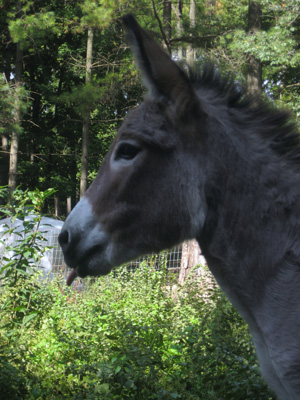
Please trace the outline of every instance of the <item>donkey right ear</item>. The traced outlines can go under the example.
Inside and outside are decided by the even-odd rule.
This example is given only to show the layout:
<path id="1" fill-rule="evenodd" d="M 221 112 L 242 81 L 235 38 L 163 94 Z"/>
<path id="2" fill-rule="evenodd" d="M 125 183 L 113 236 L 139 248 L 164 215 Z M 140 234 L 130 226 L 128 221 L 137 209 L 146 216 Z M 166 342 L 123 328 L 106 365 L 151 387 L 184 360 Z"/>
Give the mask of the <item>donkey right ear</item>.
<path id="1" fill-rule="evenodd" d="M 129 14 L 123 17 L 122 20 L 127 29 L 130 44 L 135 57 L 136 64 L 142 73 L 145 84 L 150 94 L 156 98 L 160 96 L 171 101 L 175 107 L 175 112 L 179 117 L 183 115 L 188 118 L 189 110 L 194 109 L 195 102 L 199 105 L 199 101 L 190 82 L 185 74 L 171 58 L 149 35 L 137 22 L 133 16 Z"/>

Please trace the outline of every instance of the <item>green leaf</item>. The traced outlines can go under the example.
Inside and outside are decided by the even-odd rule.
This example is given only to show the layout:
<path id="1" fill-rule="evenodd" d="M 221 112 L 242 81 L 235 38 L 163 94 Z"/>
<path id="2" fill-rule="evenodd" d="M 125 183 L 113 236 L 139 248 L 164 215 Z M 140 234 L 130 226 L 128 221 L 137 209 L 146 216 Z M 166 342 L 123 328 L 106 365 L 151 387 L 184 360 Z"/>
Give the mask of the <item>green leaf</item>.
<path id="1" fill-rule="evenodd" d="M 28 308 L 25 306 L 17 306 L 19 307 L 15 307 L 14 310 L 15 311 L 19 312 L 20 311 L 26 310 Z"/>
<path id="2" fill-rule="evenodd" d="M 25 325 L 31 320 L 35 318 L 38 314 L 39 313 L 32 313 L 28 315 L 24 318 L 24 325 Z"/>

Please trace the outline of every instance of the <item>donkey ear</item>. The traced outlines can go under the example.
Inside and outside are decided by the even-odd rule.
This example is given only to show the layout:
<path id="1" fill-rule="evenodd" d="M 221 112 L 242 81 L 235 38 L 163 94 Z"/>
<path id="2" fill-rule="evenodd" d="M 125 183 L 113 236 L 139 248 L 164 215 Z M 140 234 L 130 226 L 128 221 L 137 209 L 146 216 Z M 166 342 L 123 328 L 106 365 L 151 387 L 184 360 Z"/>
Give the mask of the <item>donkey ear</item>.
<path id="1" fill-rule="evenodd" d="M 130 44 L 135 57 L 136 64 L 142 73 L 145 84 L 148 90 L 153 97 L 162 96 L 173 103 L 175 107 L 177 115 L 186 115 L 186 111 L 191 109 L 191 105 L 199 102 L 193 88 L 185 74 L 170 57 L 149 35 L 137 22 L 133 16 L 129 14 L 121 18 L 127 29 Z"/>

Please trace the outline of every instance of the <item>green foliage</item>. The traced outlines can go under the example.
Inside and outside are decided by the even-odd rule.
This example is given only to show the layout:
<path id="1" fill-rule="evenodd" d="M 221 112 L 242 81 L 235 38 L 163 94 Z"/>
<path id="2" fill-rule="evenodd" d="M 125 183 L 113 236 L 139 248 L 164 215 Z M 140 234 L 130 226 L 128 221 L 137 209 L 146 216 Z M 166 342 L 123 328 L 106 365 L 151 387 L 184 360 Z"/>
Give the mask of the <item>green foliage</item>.
<path id="1" fill-rule="evenodd" d="M 8 134 L 14 131 L 20 134 L 23 130 L 18 120 L 16 120 L 14 111 L 17 106 L 20 111 L 20 115 L 23 115 L 27 110 L 30 104 L 28 97 L 28 93 L 22 86 L 6 83 L 2 80 L 0 80 L 0 112 L 1 116 L 0 127 L 0 134 Z"/>
<path id="2" fill-rule="evenodd" d="M 16 334 L 18 335 L 28 323 L 36 317 L 40 311 L 39 307 L 39 303 L 44 292 L 43 288 L 36 283 L 37 267 L 41 259 L 45 253 L 49 249 L 44 242 L 44 238 L 39 230 L 42 214 L 42 209 L 47 198 L 55 192 L 51 188 L 45 192 L 41 192 L 37 190 L 33 192 L 29 191 L 24 192 L 18 189 L 11 196 L 9 204 L 0 208 L 1 213 L 10 218 L 11 223 L 7 223 L 0 239 L 1 252 L 0 253 L 0 270 L 2 295 L 1 310 L 6 314 L 7 319 L 4 325 L 5 329 L 5 335 L 9 341 Z M 26 219 L 25 206 L 30 208 L 34 213 L 34 217 L 30 219 Z M 7 238 L 14 234 L 16 238 L 13 243 L 7 242 Z M 22 221 L 22 228 L 18 230 L 18 226 L 14 224 L 17 219 Z M 6 188 L 1 188 L 0 197 L 5 199 L 5 194 Z"/>
<path id="3" fill-rule="evenodd" d="M 37 190 L 24 192 L 17 188 L 11 196 L 6 187 L 0 187 L 0 197 L 3 204 L 5 199 L 9 199 L 9 204 L 0 207 L 1 214 L 11 219 L 2 233 L 0 239 L 0 296 L 1 300 L 0 345 L 0 376 L 1 398 L 7 399 L 21 400 L 28 393 L 26 383 L 28 379 L 25 370 L 21 371 L 18 367 L 19 360 L 24 360 L 22 353 L 26 348 L 18 345 L 18 340 L 25 331 L 29 336 L 33 329 L 37 329 L 39 325 L 39 318 L 43 312 L 47 312 L 47 304 L 50 305 L 52 296 L 39 278 L 39 274 L 36 267 L 40 259 L 48 249 L 43 242 L 43 237 L 38 230 L 41 219 L 41 213 L 45 202 L 54 192 L 51 188 L 44 192 Z M 34 219 L 26 220 L 25 210 L 28 206 L 35 214 Z M 13 234 L 17 235 L 14 243 L 8 244 L 4 237 Z M 22 229 L 17 229 L 13 224 L 17 219 L 22 220 Z"/>
<path id="4" fill-rule="evenodd" d="M 117 274 L 104 277 L 89 285 L 84 292 L 66 288 L 59 278 L 44 287 L 44 291 L 36 290 L 34 294 L 40 311 L 38 317 L 25 324 L 21 333 L 17 332 L 8 341 L 5 325 L 11 316 L 8 309 L 3 314 L 1 333 L 0 359 L 6 375 L 6 387 L 14 391 L 14 398 L 31 399 L 106 399 L 114 400 L 177 399 L 193 400 L 204 399 L 274 399 L 260 378 L 250 338 L 246 326 L 218 288 L 205 279 L 187 282 L 184 288 L 179 289 L 174 300 L 168 287 L 165 271 L 158 271 L 145 266 L 132 273 L 123 267 Z M 1 304 L 7 294 L 6 290 L 0 289 Z"/>
<path id="5" fill-rule="evenodd" d="M 253 56 L 262 63 L 263 78 L 265 93 L 283 106 L 287 107 L 294 111 L 294 115 L 298 118 L 300 114 L 299 99 L 299 73 L 300 69 L 299 34 L 299 16 L 300 8 L 299 1 L 293 0 L 286 2 L 279 0 L 261 0 L 256 2 L 261 6 L 262 16 L 262 28 L 256 32 L 249 34 L 247 25 L 248 15 L 248 1 L 238 1 L 234 7 L 232 2 L 223 0 L 219 14 L 221 18 L 220 23 L 225 32 L 217 37 L 212 52 L 222 62 L 224 69 L 228 65 L 242 76 L 246 77 L 249 56 Z"/>
<path id="6" fill-rule="evenodd" d="M 90 83 L 86 83 L 85 85 L 79 86 L 73 89 L 71 93 L 63 93 L 59 98 L 59 103 L 71 105 L 76 109 L 80 116 L 83 116 L 86 112 L 90 112 L 94 110 L 98 101 L 103 97 L 103 91 L 98 88 L 100 87 L 95 86 Z"/>
<path id="7" fill-rule="evenodd" d="M 81 22 L 83 26 L 102 28 L 106 26 L 111 23 L 114 17 L 116 11 L 122 5 L 122 0 L 92 0 L 94 1 L 89 0 L 85 0 L 81 6 L 84 15 Z"/>
<path id="8" fill-rule="evenodd" d="M 36 41 L 43 42 L 47 37 L 49 40 L 49 35 L 52 36 L 58 33 L 58 29 L 56 25 L 55 17 L 55 13 L 53 11 L 49 12 L 42 10 L 41 11 L 31 15 L 24 14 L 23 18 L 14 19 L 15 15 L 12 15 L 13 19 L 9 21 L 9 31 L 11 35 L 12 39 L 15 43 L 20 42 L 22 43 L 22 49 L 29 48 L 32 43 L 36 44 Z"/>
<path id="9" fill-rule="evenodd" d="M 0 379 L 1 395 L 4 400 L 12 399 L 16 400 L 24 398 L 23 394 L 27 395 L 26 386 L 26 381 L 25 377 L 21 374 L 19 372 L 13 365 L 8 362 L 3 354 L 6 354 L 6 350 L 3 345 L 1 340 L 0 345 L 0 372 L 1 370 Z"/>

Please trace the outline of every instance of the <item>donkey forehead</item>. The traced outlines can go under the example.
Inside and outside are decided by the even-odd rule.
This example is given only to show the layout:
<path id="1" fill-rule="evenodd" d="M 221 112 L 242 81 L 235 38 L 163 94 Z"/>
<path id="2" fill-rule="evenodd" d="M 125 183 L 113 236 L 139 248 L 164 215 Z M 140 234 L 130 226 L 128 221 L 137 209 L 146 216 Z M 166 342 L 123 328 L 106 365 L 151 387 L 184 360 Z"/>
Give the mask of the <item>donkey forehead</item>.
<path id="1" fill-rule="evenodd" d="M 176 128 L 169 118 L 164 105 L 148 100 L 143 103 L 135 109 L 131 111 L 118 132 L 117 141 L 118 142 L 124 139 L 131 138 L 148 144 L 166 148 L 175 146 L 178 140 L 178 135 L 176 131 Z"/>

